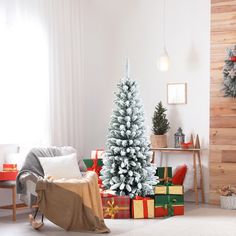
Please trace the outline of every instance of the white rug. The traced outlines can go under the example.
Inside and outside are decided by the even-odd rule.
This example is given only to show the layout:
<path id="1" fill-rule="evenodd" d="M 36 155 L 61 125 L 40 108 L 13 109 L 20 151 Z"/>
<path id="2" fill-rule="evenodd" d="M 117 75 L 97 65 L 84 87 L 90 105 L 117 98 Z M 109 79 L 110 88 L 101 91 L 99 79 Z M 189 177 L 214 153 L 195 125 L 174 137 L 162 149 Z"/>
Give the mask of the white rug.
<path id="1" fill-rule="evenodd" d="M 186 212 L 184 216 L 179 216 L 163 219 L 135 220 L 131 219 L 125 220 L 106 220 L 106 224 L 111 230 L 110 236 L 236 236 L 236 211 L 225 210 L 219 209 L 221 208 L 206 205 L 197 207 L 193 204 L 186 204 Z M 28 222 L 28 215 L 17 215 L 17 222 L 12 222 L 10 217 L 6 217 L 0 218 L 0 236 L 21 236 L 48 235 L 46 236 L 82 235 L 89 236 L 94 234 L 71 232 L 66 232 L 45 219 L 45 225 L 39 232 L 32 229 Z"/>

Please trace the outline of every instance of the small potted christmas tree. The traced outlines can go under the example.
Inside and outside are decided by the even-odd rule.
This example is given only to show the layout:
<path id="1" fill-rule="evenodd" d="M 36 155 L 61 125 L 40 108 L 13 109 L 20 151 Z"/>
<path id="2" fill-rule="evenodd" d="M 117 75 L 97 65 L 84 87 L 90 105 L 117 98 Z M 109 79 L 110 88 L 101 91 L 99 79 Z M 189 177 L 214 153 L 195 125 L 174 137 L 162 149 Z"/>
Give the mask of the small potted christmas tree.
<path id="1" fill-rule="evenodd" d="M 153 133 L 151 136 L 151 148 L 160 148 L 167 147 L 167 138 L 166 134 L 169 129 L 170 129 L 170 125 L 168 120 L 166 117 L 166 113 L 167 109 L 164 107 L 163 106 L 161 100 L 155 108 L 154 115 L 152 119 L 153 128 L 152 129 Z"/>

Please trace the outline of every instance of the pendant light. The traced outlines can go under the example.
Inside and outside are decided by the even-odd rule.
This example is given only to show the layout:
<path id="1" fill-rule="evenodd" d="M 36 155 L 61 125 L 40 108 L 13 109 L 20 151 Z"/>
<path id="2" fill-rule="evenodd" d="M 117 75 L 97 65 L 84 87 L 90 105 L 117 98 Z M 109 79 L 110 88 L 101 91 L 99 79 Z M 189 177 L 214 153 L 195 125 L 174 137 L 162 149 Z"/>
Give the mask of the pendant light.
<path id="1" fill-rule="evenodd" d="M 163 48 L 162 53 L 159 59 L 158 66 L 159 70 L 162 71 L 168 71 L 169 67 L 169 57 L 166 49 L 165 30 L 165 22 L 166 6 L 166 0 L 163 0 Z"/>

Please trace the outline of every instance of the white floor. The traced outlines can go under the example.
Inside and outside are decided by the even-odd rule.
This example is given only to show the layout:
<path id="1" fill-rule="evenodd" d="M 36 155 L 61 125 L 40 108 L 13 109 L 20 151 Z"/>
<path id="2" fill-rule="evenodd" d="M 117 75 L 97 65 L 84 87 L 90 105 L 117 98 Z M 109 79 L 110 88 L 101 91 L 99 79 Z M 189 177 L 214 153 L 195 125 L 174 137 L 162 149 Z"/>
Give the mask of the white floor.
<path id="1" fill-rule="evenodd" d="M 186 211 L 184 216 L 179 216 L 163 219 L 135 220 L 131 219 L 125 220 L 106 220 L 106 224 L 111 230 L 110 236 L 151 236 L 225 236 L 236 236 L 236 211 L 227 210 L 223 210 L 216 207 L 205 205 L 201 205 L 197 207 L 193 204 L 186 204 Z M 36 231 L 32 229 L 28 222 L 28 217 L 25 213 L 24 215 L 17 215 L 17 222 L 12 222 L 10 217 L 4 217 L 0 218 L 0 236 L 23 236 L 48 235 L 46 236 L 82 235 L 89 236 L 95 234 L 72 232 L 66 232 L 45 219 L 45 226 L 40 231 Z"/>

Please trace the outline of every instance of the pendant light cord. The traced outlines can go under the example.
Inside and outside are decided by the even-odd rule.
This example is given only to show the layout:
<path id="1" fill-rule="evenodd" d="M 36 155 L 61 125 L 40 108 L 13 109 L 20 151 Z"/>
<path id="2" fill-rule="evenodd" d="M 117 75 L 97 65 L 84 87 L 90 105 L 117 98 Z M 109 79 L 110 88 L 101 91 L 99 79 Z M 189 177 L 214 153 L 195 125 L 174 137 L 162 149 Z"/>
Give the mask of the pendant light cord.
<path id="1" fill-rule="evenodd" d="M 166 6 L 166 0 L 163 0 L 163 42 L 164 46 L 163 44 L 164 50 L 166 50 L 166 41 L 165 32 L 166 34 L 165 30 L 165 26 L 166 22 L 165 23 L 166 18 L 165 20 Z"/>

